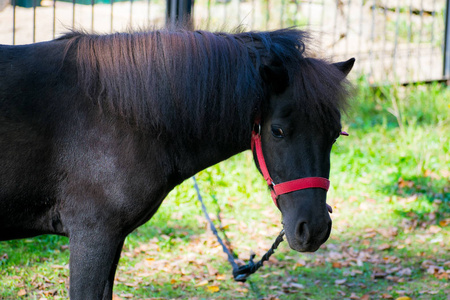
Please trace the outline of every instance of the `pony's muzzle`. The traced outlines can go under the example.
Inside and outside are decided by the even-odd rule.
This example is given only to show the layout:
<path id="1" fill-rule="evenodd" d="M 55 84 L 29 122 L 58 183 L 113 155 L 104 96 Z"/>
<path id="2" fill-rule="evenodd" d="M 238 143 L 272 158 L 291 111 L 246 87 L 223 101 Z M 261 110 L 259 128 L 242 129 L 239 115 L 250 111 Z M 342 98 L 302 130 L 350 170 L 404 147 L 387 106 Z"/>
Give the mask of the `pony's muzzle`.
<path id="1" fill-rule="evenodd" d="M 317 228 L 311 223 L 301 220 L 297 224 L 295 228 L 295 234 L 292 241 L 288 238 L 289 246 L 294 250 L 302 252 L 313 252 L 317 250 L 324 243 L 325 243 L 330 236 L 332 223 L 330 218 L 324 225 Z"/>

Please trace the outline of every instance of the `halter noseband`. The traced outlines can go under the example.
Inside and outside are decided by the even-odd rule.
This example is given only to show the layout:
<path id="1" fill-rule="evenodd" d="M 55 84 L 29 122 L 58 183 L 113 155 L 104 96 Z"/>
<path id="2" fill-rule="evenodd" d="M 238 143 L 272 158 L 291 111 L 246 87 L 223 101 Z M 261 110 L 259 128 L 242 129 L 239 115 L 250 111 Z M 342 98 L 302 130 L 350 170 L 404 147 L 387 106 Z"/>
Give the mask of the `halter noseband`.
<path id="1" fill-rule="evenodd" d="M 256 122 L 252 134 L 251 145 L 252 151 L 256 150 L 256 154 L 259 166 L 263 176 L 267 183 L 271 191 L 271 195 L 275 205 L 279 208 L 277 201 L 278 200 L 278 196 L 284 194 L 304 189 L 313 188 L 321 188 L 328 191 L 330 185 L 330 181 L 326 178 L 320 177 L 309 177 L 297 179 L 290 181 L 275 184 L 272 179 L 267 168 L 263 154 L 262 148 L 261 137 L 261 125 Z M 331 207 L 328 208 L 330 211 Z"/>

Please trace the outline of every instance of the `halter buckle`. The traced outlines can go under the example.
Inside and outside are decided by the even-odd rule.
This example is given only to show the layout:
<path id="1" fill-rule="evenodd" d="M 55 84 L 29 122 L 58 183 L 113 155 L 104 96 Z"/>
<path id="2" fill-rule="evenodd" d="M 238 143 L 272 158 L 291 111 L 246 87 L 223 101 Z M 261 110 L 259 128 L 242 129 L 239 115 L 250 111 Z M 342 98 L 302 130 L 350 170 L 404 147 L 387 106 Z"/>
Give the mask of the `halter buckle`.
<path id="1" fill-rule="evenodd" d="M 261 123 L 255 123 L 254 122 L 253 127 L 252 129 L 254 134 L 259 135 L 261 134 Z"/>

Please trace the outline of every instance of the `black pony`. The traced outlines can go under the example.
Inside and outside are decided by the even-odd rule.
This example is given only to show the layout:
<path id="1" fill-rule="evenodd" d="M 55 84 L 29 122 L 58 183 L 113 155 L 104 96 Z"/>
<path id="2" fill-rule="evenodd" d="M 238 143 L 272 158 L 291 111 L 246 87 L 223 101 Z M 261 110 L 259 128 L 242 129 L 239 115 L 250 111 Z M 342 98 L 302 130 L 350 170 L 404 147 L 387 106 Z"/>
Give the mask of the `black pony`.
<path id="1" fill-rule="evenodd" d="M 70 240 L 70 299 L 111 299 L 115 272 L 125 237 L 152 217 L 167 194 L 178 184 L 203 169 L 251 147 L 252 131 L 259 137 L 270 178 L 269 183 L 314 176 L 329 178 L 330 150 L 341 130 L 340 112 L 346 105 L 346 77 L 355 60 L 333 64 L 307 57 L 305 47 L 306 33 L 295 29 L 286 29 L 269 32 L 215 33 L 200 31 L 174 30 L 96 35 L 73 32 L 53 41 L 21 46 L 0 46 L 0 240 L 16 239 L 45 234 L 67 235 Z M 326 204 L 326 188 L 314 185 L 308 188 L 276 196 L 290 246 L 297 251 L 315 251 L 329 237 L 331 221 Z"/>

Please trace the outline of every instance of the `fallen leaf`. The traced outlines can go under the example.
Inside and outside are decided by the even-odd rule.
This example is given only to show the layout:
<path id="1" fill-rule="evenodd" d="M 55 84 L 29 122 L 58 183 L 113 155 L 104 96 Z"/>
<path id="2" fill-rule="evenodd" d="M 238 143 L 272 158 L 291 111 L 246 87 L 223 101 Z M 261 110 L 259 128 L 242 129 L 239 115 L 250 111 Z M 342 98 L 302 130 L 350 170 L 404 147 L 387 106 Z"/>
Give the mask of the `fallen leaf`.
<path id="1" fill-rule="evenodd" d="M 399 178 L 398 183 L 399 188 L 403 188 L 406 187 L 412 188 L 414 186 L 414 182 L 413 181 L 409 181 L 402 179 L 404 178 Z"/>
<path id="2" fill-rule="evenodd" d="M 335 283 L 336 285 L 340 285 L 344 284 L 347 280 L 348 279 L 338 279 L 340 280 L 335 280 Z"/>
<path id="3" fill-rule="evenodd" d="M 66 267 L 59 265 L 52 265 L 51 268 L 56 269 L 63 269 Z"/>
<path id="4" fill-rule="evenodd" d="M 449 278 L 449 274 L 445 272 L 441 272 L 443 273 L 438 273 L 433 275 L 438 279 L 442 280 L 443 279 L 448 280 Z"/>
<path id="5" fill-rule="evenodd" d="M 351 293 L 351 296 L 348 298 L 355 300 L 360 300 L 361 298 L 354 293 Z"/>
<path id="6" fill-rule="evenodd" d="M 433 234 L 435 234 L 441 231 L 442 229 L 441 227 L 434 225 L 432 225 L 430 226 L 428 231 Z"/>
<path id="7" fill-rule="evenodd" d="M 222 274 L 217 274 L 216 276 L 216 280 L 226 280 L 227 276 L 228 275 Z"/>
<path id="8" fill-rule="evenodd" d="M 394 297 L 392 295 L 385 293 L 383 295 L 382 293 L 382 298 L 385 299 L 393 299 Z"/>
<path id="9" fill-rule="evenodd" d="M 397 275 L 400 276 L 411 276 L 412 272 L 413 271 L 409 268 L 405 268 L 397 272 Z"/>
<path id="10" fill-rule="evenodd" d="M 445 227 L 449 225 L 450 223 L 450 218 L 442 220 L 439 222 L 439 224 L 441 227 Z"/>
<path id="11" fill-rule="evenodd" d="M 208 272 L 208 274 L 211 276 L 213 276 L 217 274 L 218 274 L 218 270 L 212 267 L 211 265 L 207 264 L 206 265 Z"/>
<path id="12" fill-rule="evenodd" d="M 411 300 L 413 299 L 407 296 L 402 296 L 395 299 L 396 300 Z"/>
<path id="13" fill-rule="evenodd" d="M 204 286 L 208 284 L 209 281 L 207 280 L 203 280 L 198 283 L 193 286 L 197 287 Z"/>
<path id="14" fill-rule="evenodd" d="M 220 289 L 218 286 L 208 286 L 207 288 L 209 292 L 214 293 L 218 292 Z"/>
<path id="15" fill-rule="evenodd" d="M 386 243 L 383 244 L 378 247 L 378 250 L 382 251 L 387 250 L 391 248 L 391 245 L 390 245 Z"/>
<path id="16" fill-rule="evenodd" d="M 21 291 L 20 289 L 17 295 L 20 296 L 25 296 L 27 293 L 25 289 L 21 289 Z"/>
<path id="17" fill-rule="evenodd" d="M 290 284 L 289 282 L 289 287 L 299 289 L 303 289 L 305 288 L 304 285 L 297 283 L 291 282 Z"/>

